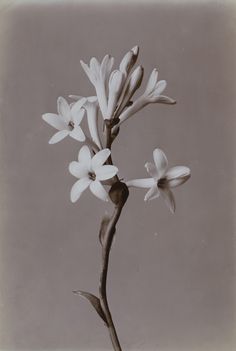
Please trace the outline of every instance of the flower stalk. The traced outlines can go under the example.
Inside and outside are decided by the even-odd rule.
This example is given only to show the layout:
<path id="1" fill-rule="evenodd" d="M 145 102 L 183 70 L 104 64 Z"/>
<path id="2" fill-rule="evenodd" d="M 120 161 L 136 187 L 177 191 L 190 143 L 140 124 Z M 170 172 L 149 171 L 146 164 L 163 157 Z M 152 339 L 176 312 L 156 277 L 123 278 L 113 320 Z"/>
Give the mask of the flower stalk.
<path id="1" fill-rule="evenodd" d="M 123 208 L 129 196 L 129 192 L 126 184 L 119 181 L 115 183 L 111 188 L 109 194 L 112 201 L 115 205 L 113 214 L 108 223 L 106 223 L 106 229 L 101 239 L 102 251 L 102 266 L 100 278 L 99 291 L 100 301 L 102 309 L 106 318 L 106 322 L 109 332 L 110 337 L 113 347 L 115 351 L 122 351 L 120 344 L 114 324 L 111 313 L 109 308 L 107 296 L 107 278 L 109 262 L 109 257 L 112 244 L 113 240 L 116 230 L 116 226 L 121 214 Z"/>
<path id="2" fill-rule="evenodd" d="M 100 277 L 99 292 L 101 306 L 105 316 L 110 337 L 113 347 L 115 351 L 122 351 L 120 343 L 117 334 L 112 317 L 109 307 L 108 303 L 107 294 L 107 278 L 109 262 L 109 258 L 111 247 L 116 229 L 116 225 L 121 214 L 124 205 L 120 205 L 114 207 L 114 212 L 108 224 L 107 229 L 104 240 L 102 242 L 102 265 Z"/>

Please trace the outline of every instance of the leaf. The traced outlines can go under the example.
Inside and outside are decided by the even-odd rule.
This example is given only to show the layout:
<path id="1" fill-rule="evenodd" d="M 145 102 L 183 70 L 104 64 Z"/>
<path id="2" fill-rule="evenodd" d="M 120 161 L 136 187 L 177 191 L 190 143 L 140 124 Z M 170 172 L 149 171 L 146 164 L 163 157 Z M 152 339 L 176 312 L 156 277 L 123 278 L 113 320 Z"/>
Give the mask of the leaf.
<path id="1" fill-rule="evenodd" d="M 92 294 L 84 291 L 78 290 L 77 291 L 73 291 L 73 293 L 78 294 L 83 297 L 87 299 L 95 309 L 96 310 L 98 314 L 102 319 L 105 323 L 107 326 L 107 323 L 106 318 L 102 309 L 101 304 L 99 298 Z"/>
<path id="2" fill-rule="evenodd" d="M 106 213 L 101 222 L 101 224 L 99 234 L 99 240 L 101 244 L 102 245 L 103 245 L 106 231 L 107 229 L 108 223 L 109 225 L 110 218 L 107 213 Z"/>

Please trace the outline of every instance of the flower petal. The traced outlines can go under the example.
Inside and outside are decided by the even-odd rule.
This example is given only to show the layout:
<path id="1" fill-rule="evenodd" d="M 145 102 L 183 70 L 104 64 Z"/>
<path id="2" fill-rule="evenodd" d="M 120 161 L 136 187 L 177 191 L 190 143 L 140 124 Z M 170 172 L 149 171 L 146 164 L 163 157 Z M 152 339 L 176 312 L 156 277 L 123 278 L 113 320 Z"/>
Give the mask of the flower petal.
<path id="1" fill-rule="evenodd" d="M 92 57 L 90 61 L 90 68 L 96 77 L 99 78 L 100 72 L 100 64 L 96 57 Z"/>
<path id="2" fill-rule="evenodd" d="M 64 121 L 68 123 L 70 120 L 70 107 L 68 103 L 65 98 L 61 97 L 58 97 L 57 102 L 57 107 L 59 115 L 61 115 L 63 117 Z"/>
<path id="3" fill-rule="evenodd" d="M 83 117 L 83 113 L 84 109 L 81 109 L 84 104 L 86 103 L 87 99 L 85 98 L 81 98 L 80 100 L 76 101 L 73 105 L 71 109 L 71 113 L 73 120 L 79 124 L 80 124 L 81 121 Z"/>
<path id="4" fill-rule="evenodd" d="M 50 125 L 58 130 L 63 130 L 68 128 L 67 124 L 65 122 L 61 116 L 56 114 L 50 113 L 46 113 L 42 115 L 43 120 L 47 122 Z"/>
<path id="5" fill-rule="evenodd" d="M 95 172 L 96 169 L 101 167 L 108 158 L 112 152 L 107 148 L 98 152 L 97 154 L 93 156 L 92 161 L 92 168 Z"/>
<path id="6" fill-rule="evenodd" d="M 129 187 L 146 188 L 150 188 L 156 184 L 156 181 L 152 178 L 145 178 L 143 179 L 135 179 L 127 181 L 126 180 L 126 185 Z"/>
<path id="7" fill-rule="evenodd" d="M 112 165 L 105 165 L 98 168 L 97 167 L 95 172 L 96 176 L 96 179 L 100 180 L 100 181 L 109 179 L 116 175 L 118 172 L 118 168 Z"/>
<path id="8" fill-rule="evenodd" d="M 96 83 L 96 78 L 95 80 L 94 74 L 88 66 L 89 65 L 85 64 L 81 59 L 80 61 L 81 65 L 83 69 L 88 77 L 90 81 L 93 85 Z"/>
<path id="9" fill-rule="evenodd" d="M 85 140 L 85 136 L 80 126 L 77 126 L 69 133 L 70 137 L 74 138 L 76 140 L 81 141 L 81 142 Z"/>
<path id="10" fill-rule="evenodd" d="M 92 139 L 97 145 L 100 148 L 98 149 L 102 149 L 101 141 L 100 139 L 98 127 L 98 107 L 96 103 L 97 102 L 90 102 L 86 104 L 85 107 L 87 111 L 87 118 L 89 131 Z"/>
<path id="11" fill-rule="evenodd" d="M 100 70 L 102 79 L 105 81 L 106 78 L 110 75 L 114 62 L 114 58 L 107 54 L 108 55 L 105 55 L 101 63 Z"/>
<path id="12" fill-rule="evenodd" d="M 180 185 L 184 183 L 190 178 L 190 174 L 191 172 L 189 168 L 184 166 L 177 166 L 169 169 L 166 173 L 165 177 L 167 181 L 169 187 L 175 187 Z"/>
<path id="13" fill-rule="evenodd" d="M 144 198 L 144 201 L 152 200 L 158 197 L 159 197 L 160 193 L 158 188 L 156 183 L 155 185 L 154 185 L 149 189 Z"/>
<path id="14" fill-rule="evenodd" d="M 51 138 L 48 143 L 50 144 L 54 144 L 57 143 L 65 138 L 69 133 L 69 131 L 65 130 L 61 130 L 63 131 L 60 131 L 54 134 Z"/>
<path id="15" fill-rule="evenodd" d="M 156 68 L 154 68 L 150 76 L 147 84 L 146 89 L 144 93 L 146 95 L 148 95 L 153 92 L 154 89 L 157 83 L 158 76 L 158 72 Z"/>
<path id="16" fill-rule="evenodd" d="M 156 100 L 155 102 L 166 104 L 172 104 L 170 105 L 176 104 L 176 100 L 170 97 L 163 95 L 159 95 Z"/>
<path id="17" fill-rule="evenodd" d="M 165 187 L 167 188 L 159 188 L 159 190 L 163 198 L 164 199 L 167 206 L 173 214 L 175 212 L 176 206 L 174 196 L 172 192 L 169 188 Z"/>
<path id="18" fill-rule="evenodd" d="M 88 170 L 92 169 L 91 168 L 91 155 L 89 147 L 87 145 L 83 145 L 79 152 L 78 157 L 78 161 L 81 163 L 85 164 Z"/>
<path id="19" fill-rule="evenodd" d="M 166 156 L 162 150 L 157 148 L 153 151 L 153 157 L 157 170 L 158 175 L 158 179 L 162 178 L 166 172 L 168 166 L 168 162 Z"/>
<path id="20" fill-rule="evenodd" d="M 165 80 L 162 80 L 158 81 L 155 88 L 154 95 L 157 96 L 157 95 L 159 96 L 165 89 L 167 84 Z"/>
<path id="21" fill-rule="evenodd" d="M 97 84 L 96 82 L 95 88 L 98 100 L 98 101 L 103 118 L 106 119 L 107 115 L 107 96 L 106 92 L 105 83 L 103 81 L 99 80 Z"/>
<path id="22" fill-rule="evenodd" d="M 85 114 L 85 110 L 83 109 L 79 109 L 81 110 L 74 110 L 72 115 L 74 123 L 77 125 L 79 125 L 81 122 Z"/>
<path id="23" fill-rule="evenodd" d="M 74 176 L 78 178 L 83 178 L 87 176 L 88 174 L 88 169 L 85 164 L 74 161 L 72 161 L 69 165 L 69 172 Z"/>
<path id="24" fill-rule="evenodd" d="M 151 163 L 152 162 L 147 162 L 145 165 L 145 167 L 150 176 L 156 180 L 158 180 L 158 172 L 156 167 L 155 164 Z"/>
<path id="25" fill-rule="evenodd" d="M 77 201 L 81 195 L 84 190 L 90 185 L 91 181 L 89 178 L 84 178 L 80 179 L 72 186 L 70 194 L 70 198 L 73 203 Z"/>
<path id="26" fill-rule="evenodd" d="M 77 101 L 83 98 L 82 96 L 76 95 L 71 94 L 70 96 L 69 94 L 69 98 L 73 99 Z"/>
<path id="27" fill-rule="evenodd" d="M 102 185 L 99 181 L 95 180 L 96 181 L 92 181 L 90 185 L 90 189 L 93 194 L 100 199 L 104 201 L 108 201 L 108 195 L 106 191 Z"/>

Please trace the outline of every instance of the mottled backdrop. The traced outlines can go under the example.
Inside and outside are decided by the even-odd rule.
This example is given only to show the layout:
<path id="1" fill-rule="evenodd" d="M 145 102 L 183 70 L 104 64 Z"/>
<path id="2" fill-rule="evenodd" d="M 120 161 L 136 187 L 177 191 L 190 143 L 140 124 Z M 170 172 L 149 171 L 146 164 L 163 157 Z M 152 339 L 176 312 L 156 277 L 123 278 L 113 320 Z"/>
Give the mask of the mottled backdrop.
<path id="1" fill-rule="evenodd" d="M 87 302 L 72 293 L 73 289 L 82 289 L 97 293 L 100 265 L 100 247 L 98 241 L 98 226 L 107 206 L 86 192 L 78 203 L 70 204 L 69 193 L 74 180 L 67 170 L 68 163 L 76 158 L 79 144 L 68 138 L 54 147 L 47 143 L 54 130 L 41 120 L 42 113 L 56 111 L 56 97 L 72 94 L 93 95 L 93 89 L 80 65 L 79 60 L 88 61 L 92 55 L 100 59 L 107 53 L 111 53 L 118 63 L 126 51 L 137 44 L 141 47 L 139 61 L 145 68 L 145 82 L 152 69 L 157 66 L 161 78 L 168 81 L 166 94 L 176 98 L 178 102 L 175 106 L 151 105 L 123 125 L 118 142 L 114 143 L 114 160 L 124 178 L 145 177 L 144 162 L 151 160 L 154 147 L 163 147 L 172 165 L 188 165 L 192 171 L 192 178 L 182 187 L 176 189 L 177 212 L 173 216 L 160 199 L 147 203 L 143 202 L 144 190 L 133 191 L 120 221 L 115 244 L 112 253 L 108 285 L 109 299 L 120 339 L 124 350 L 195 351 L 235 351 L 235 306 L 234 235 L 235 193 L 233 173 L 235 166 L 235 59 L 236 7 L 234 2 L 222 1 L 132 3 L 120 5 L 114 3 L 82 4 L 65 0 L 61 2 L 29 1 L 26 5 L 21 1 L 1 1 L 0 27 L 0 215 L 1 219 L 0 256 L 0 350 L 111 350 L 110 341 L 103 324 Z"/>

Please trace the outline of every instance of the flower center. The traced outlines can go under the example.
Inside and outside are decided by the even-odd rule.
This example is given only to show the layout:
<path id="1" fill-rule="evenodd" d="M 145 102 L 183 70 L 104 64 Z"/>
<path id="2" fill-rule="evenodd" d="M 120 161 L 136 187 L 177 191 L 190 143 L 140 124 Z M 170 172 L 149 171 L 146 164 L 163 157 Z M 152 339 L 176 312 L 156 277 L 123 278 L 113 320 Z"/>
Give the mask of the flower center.
<path id="1" fill-rule="evenodd" d="M 159 188 L 164 188 L 166 186 L 167 182 L 166 178 L 162 178 L 158 180 L 157 185 Z"/>
<path id="2" fill-rule="evenodd" d="M 72 121 L 71 120 L 68 124 L 68 125 L 71 129 L 72 131 L 74 128 L 74 122 Z"/>
<path id="3" fill-rule="evenodd" d="M 89 172 L 88 175 L 89 179 L 91 179 L 93 181 L 97 180 L 96 179 L 96 174 L 93 172 Z"/>

